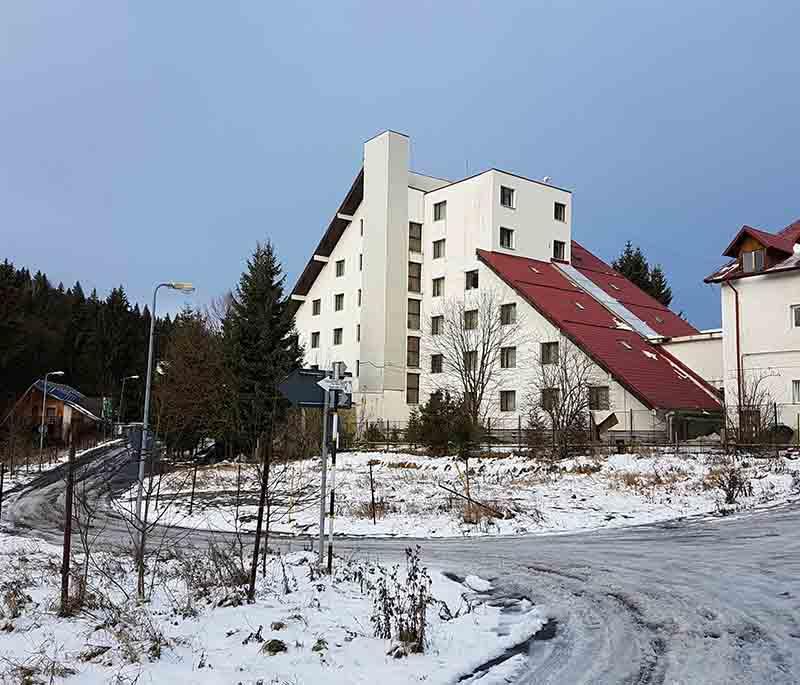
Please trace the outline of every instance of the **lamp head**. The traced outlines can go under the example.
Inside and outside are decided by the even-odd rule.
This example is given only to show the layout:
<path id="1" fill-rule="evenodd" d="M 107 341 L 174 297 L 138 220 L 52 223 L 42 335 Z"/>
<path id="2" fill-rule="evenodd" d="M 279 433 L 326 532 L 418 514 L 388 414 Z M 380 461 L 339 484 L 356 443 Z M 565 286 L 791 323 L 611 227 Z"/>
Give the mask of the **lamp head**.
<path id="1" fill-rule="evenodd" d="M 48 373 L 48 375 L 53 376 L 62 376 L 64 375 L 64 371 L 52 371 Z"/>
<path id="2" fill-rule="evenodd" d="M 189 282 L 183 282 L 173 281 L 167 285 L 172 289 L 177 290 L 181 292 L 187 293 L 191 293 L 195 291 L 194 286 Z"/>

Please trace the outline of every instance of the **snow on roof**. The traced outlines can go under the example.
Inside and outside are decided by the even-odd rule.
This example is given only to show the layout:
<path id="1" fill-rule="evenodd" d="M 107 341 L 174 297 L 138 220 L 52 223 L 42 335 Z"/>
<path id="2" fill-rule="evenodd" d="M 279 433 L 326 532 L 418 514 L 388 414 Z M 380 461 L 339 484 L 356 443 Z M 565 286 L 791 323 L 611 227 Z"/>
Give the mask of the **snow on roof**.
<path id="1" fill-rule="evenodd" d="M 639 332 L 617 328 L 614 315 L 600 302 L 567 278 L 554 264 L 506 254 L 477 250 L 478 258 L 485 264 L 566 336 L 649 408 L 672 410 L 696 410 L 719 411 L 721 407 L 712 387 L 664 350 L 655 346 Z M 675 368 L 682 369 L 683 378 L 675 373 Z M 538 274 L 529 269 L 533 265 L 537 266 Z M 621 277 L 624 286 L 628 281 Z"/>

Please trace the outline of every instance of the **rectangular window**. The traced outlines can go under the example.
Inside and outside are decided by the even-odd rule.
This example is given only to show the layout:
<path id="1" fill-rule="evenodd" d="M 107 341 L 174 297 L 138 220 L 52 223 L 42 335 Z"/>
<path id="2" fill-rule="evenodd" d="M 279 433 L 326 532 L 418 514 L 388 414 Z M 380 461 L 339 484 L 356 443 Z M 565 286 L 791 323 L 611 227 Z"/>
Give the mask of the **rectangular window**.
<path id="1" fill-rule="evenodd" d="M 411 373 L 407 373 L 407 404 L 419 404 L 419 374 Z"/>
<path id="2" fill-rule="evenodd" d="M 442 202 L 435 203 L 433 208 L 434 210 L 434 221 L 445 220 L 446 218 L 446 201 L 440 201 Z"/>
<path id="3" fill-rule="evenodd" d="M 407 367 L 418 368 L 419 366 L 420 337 L 410 336 L 407 339 Z"/>
<path id="4" fill-rule="evenodd" d="M 345 260 L 341 259 L 343 260 L 337 260 L 336 263 L 336 277 L 340 277 L 344 275 L 345 269 Z"/>
<path id="5" fill-rule="evenodd" d="M 360 253 L 359 256 L 359 271 L 362 271 L 363 269 L 363 254 Z"/>
<path id="6" fill-rule="evenodd" d="M 501 305 L 501 313 L 500 311 L 502 325 L 510 325 L 516 323 L 516 305 L 517 304 L 513 303 Z"/>
<path id="7" fill-rule="evenodd" d="M 595 386 L 589 388 L 589 410 L 608 410 L 610 406 L 609 397 L 609 386 Z"/>
<path id="8" fill-rule="evenodd" d="M 477 351 L 473 350 L 464 353 L 464 363 L 465 369 L 469 372 L 475 373 L 477 370 L 477 363 L 478 359 L 477 355 Z"/>
<path id="9" fill-rule="evenodd" d="M 554 409 L 559 405 L 560 393 L 558 388 L 544 388 L 541 392 L 541 406 L 546 411 L 550 411 Z"/>
<path id="10" fill-rule="evenodd" d="M 793 403 L 800 403 L 800 380 L 792 380 L 792 391 Z"/>
<path id="11" fill-rule="evenodd" d="M 358 307 L 361 307 L 362 303 L 362 290 L 358 288 L 357 295 L 357 301 Z"/>
<path id="12" fill-rule="evenodd" d="M 319 348 L 320 338 L 320 332 L 312 332 L 311 335 L 311 348 L 314 349 Z"/>
<path id="13" fill-rule="evenodd" d="M 541 364 L 558 364 L 559 348 L 559 342 L 547 342 L 541 343 L 540 352 Z"/>
<path id="14" fill-rule="evenodd" d="M 742 253 L 742 261 L 743 271 L 746 273 L 756 273 L 764 270 L 765 262 L 765 250 L 762 249 Z"/>
<path id="15" fill-rule="evenodd" d="M 321 310 L 321 301 L 320 299 L 316 299 L 312 301 L 312 315 L 316 316 L 320 314 Z"/>
<path id="16" fill-rule="evenodd" d="M 414 222 L 409 222 L 409 252 L 422 253 L 422 224 Z"/>
<path id="17" fill-rule="evenodd" d="M 500 191 L 500 201 L 502 206 L 509 208 L 515 208 L 515 193 L 514 189 L 505 186 L 501 186 Z"/>
<path id="18" fill-rule="evenodd" d="M 420 330 L 420 315 L 421 301 L 416 299 L 408 299 L 407 327 L 412 330 Z"/>
<path id="19" fill-rule="evenodd" d="M 422 265 L 417 262 L 408 262 L 408 288 L 409 292 L 421 293 L 421 271 Z"/>
<path id="20" fill-rule="evenodd" d="M 792 327 L 800 328 L 800 305 L 792 305 L 791 308 L 791 317 Z"/>
<path id="21" fill-rule="evenodd" d="M 464 326 L 465 330 L 473 330 L 477 329 L 478 325 L 478 309 L 474 310 L 469 310 L 464 312 Z"/>
<path id="22" fill-rule="evenodd" d="M 439 315 L 431 317 L 431 335 L 439 335 L 443 332 L 444 319 L 444 315 Z"/>
<path id="23" fill-rule="evenodd" d="M 363 236 L 364 234 L 364 219 L 360 219 L 360 236 Z"/>
<path id="24" fill-rule="evenodd" d="M 516 391 L 500 391 L 500 410 L 504 412 L 511 412 L 516 411 Z"/>
<path id="25" fill-rule="evenodd" d="M 356 362 L 356 374 L 355 372 L 356 377 L 359 377 L 360 375 L 360 360 L 357 359 Z"/>
<path id="26" fill-rule="evenodd" d="M 445 278 L 443 277 L 433 279 L 432 284 L 432 297 L 439 297 L 443 296 L 444 292 Z"/>
<path id="27" fill-rule="evenodd" d="M 360 342 L 361 325 L 357 323 L 356 328 L 356 341 L 359 342 Z"/>
<path id="28" fill-rule="evenodd" d="M 344 293 L 340 293 L 335 295 L 335 311 L 342 311 L 344 308 Z"/>
<path id="29" fill-rule="evenodd" d="M 566 206 L 564 203 L 556 202 L 554 204 L 554 220 L 561 222 L 566 222 Z"/>
<path id="30" fill-rule="evenodd" d="M 440 239 L 433 242 L 433 259 L 437 259 L 445 257 L 445 239 Z"/>
<path id="31" fill-rule="evenodd" d="M 514 232 L 512 229 L 501 227 L 500 230 L 500 247 L 507 249 L 514 249 Z"/>
<path id="32" fill-rule="evenodd" d="M 431 373 L 441 373 L 443 369 L 443 354 L 435 354 L 431 356 Z"/>
<path id="33" fill-rule="evenodd" d="M 343 330 L 342 328 L 334 328 L 333 331 L 333 344 L 338 345 L 342 344 Z"/>
<path id="34" fill-rule="evenodd" d="M 501 364 L 501 368 L 506 369 L 511 369 L 516 368 L 516 347 L 512 346 L 510 347 L 505 347 L 501 348 L 501 353 L 500 358 Z"/>
<path id="35" fill-rule="evenodd" d="M 556 240 L 553 243 L 553 258 L 556 260 L 565 261 L 565 242 Z"/>
<path id="36" fill-rule="evenodd" d="M 473 270 L 465 273 L 465 290 L 477 289 L 479 286 L 479 274 L 478 270 Z"/>

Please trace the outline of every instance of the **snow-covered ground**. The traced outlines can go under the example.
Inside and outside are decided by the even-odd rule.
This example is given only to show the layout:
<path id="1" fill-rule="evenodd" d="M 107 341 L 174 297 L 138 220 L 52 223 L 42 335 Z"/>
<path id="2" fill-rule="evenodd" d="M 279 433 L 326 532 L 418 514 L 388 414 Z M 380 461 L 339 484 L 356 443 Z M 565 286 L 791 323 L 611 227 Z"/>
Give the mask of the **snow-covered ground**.
<path id="1" fill-rule="evenodd" d="M 451 683 L 464 676 L 469 683 L 476 668 L 536 634 L 545 622 L 544 613 L 522 598 L 512 610 L 490 600 L 491 583 L 472 575 L 460 582 L 433 571 L 424 653 L 395 658 L 396 640 L 376 638 L 373 619 L 379 567 L 365 562 L 338 561 L 335 577 L 320 576 L 314 569 L 314 557 L 306 551 L 269 558 L 265 576 L 259 572 L 256 603 L 244 603 L 242 587 L 234 589 L 210 554 L 188 553 L 167 557 L 148 571 L 149 602 L 142 604 L 135 601 L 135 574 L 128 557 L 103 553 L 93 554 L 85 603 L 69 618 L 58 618 L 60 548 L 0 533 L 0 683 L 72 683 L 88 685 L 111 683 L 242 683 L 330 684 L 363 683 L 403 684 L 412 682 Z M 480 677 L 481 684 L 501 682 L 518 664 L 516 656 Z M 73 571 L 80 576 L 81 558 L 73 559 Z M 405 567 L 400 567 L 399 586 L 405 585 Z"/>
<path id="2" fill-rule="evenodd" d="M 570 459 L 551 465 L 504 452 L 469 460 L 469 485 L 472 498 L 487 506 L 467 510 L 465 501 L 442 487 L 464 494 L 467 480 L 464 465 L 454 458 L 383 452 L 355 452 L 339 454 L 336 473 L 336 533 L 349 535 L 433 537 L 561 532 L 654 522 L 695 514 L 742 509 L 780 501 L 800 493 L 800 459 L 736 459 L 751 487 L 740 493 L 735 508 L 725 504 L 723 493 L 713 482 L 714 475 L 722 468 L 719 455 L 672 454 L 668 451 L 656 450 L 646 455 L 628 454 Z M 191 470 L 184 470 L 166 475 L 159 485 L 158 511 L 163 521 L 186 526 L 223 530 L 252 529 L 257 508 L 258 474 L 253 465 L 242 465 L 239 503 L 237 508 L 238 464 L 225 463 L 198 469 L 195 498 L 190 512 Z M 318 503 L 319 460 L 305 460 L 277 469 L 271 531 L 314 534 L 318 528 Z M 376 503 L 376 518 L 373 524 L 370 479 L 370 462 Z M 136 494 L 133 488 L 121 501 L 122 506 Z"/>

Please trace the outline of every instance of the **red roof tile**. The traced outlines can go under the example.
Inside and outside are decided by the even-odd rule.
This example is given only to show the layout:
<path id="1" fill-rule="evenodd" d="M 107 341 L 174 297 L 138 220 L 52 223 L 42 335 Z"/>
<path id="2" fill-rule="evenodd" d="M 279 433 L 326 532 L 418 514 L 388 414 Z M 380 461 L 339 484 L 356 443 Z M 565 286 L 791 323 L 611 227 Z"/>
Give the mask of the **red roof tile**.
<path id="1" fill-rule="evenodd" d="M 787 254 L 791 255 L 793 251 L 793 241 L 788 238 L 781 235 L 775 235 L 746 225 L 742 227 L 723 253 L 723 256 L 735 257 L 739 256 L 736 248 L 741 239 L 747 235 L 752 237 L 763 245 L 780 251 Z"/>
<path id="2" fill-rule="evenodd" d="M 626 308 L 646 323 L 657 333 L 666 337 L 672 337 L 698 334 L 698 330 L 667 307 L 631 282 L 618 272 L 573 240 L 571 253 L 572 257 L 572 265 L 599 287 L 618 301 Z"/>
<path id="3" fill-rule="evenodd" d="M 478 250 L 478 257 L 521 296 L 588 355 L 649 408 L 718 411 L 722 408 L 714 394 L 714 390 L 697 375 L 660 347 L 654 345 L 632 330 L 619 327 L 613 315 L 595 299 L 572 283 L 556 266 L 551 263 L 493 252 Z"/>

